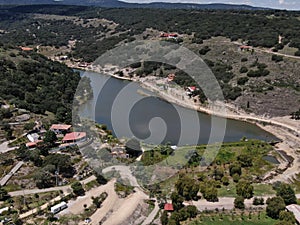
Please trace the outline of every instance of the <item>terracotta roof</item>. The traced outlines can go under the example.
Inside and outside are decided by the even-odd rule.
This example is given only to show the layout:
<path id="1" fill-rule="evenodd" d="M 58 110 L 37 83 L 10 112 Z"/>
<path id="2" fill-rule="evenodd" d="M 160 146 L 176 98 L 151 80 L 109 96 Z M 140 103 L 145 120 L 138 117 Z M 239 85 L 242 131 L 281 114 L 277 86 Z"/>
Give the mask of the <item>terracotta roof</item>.
<path id="1" fill-rule="evenodd" d="M 169 203 L 166 203 L 164 206 L 164 210 L 167 211 L 174 211 L 173 204 Z"/>
<path id="2" fill-rule="evenodd" d="M 32 51 L 33 49 L 34 48 L 26 47 L 21 47 L 20 46 L 21 50 L 26 51 Z"/>
<path id="3" fill-rule="evenodd" d="M 239 47 L 242 49 L 250 49 L 252 47 L 250 46 L 243 45 Z"/>
<path id="4" fill-rule="evenodd" d="M 71 128 L 71 125 L 61 124 L 53 124 L 50 128 L 50 130 L 67 130 Z"/>
<path id="5" fill-rule="evenodd" d="M 43 142 L 42 140 L 38 140 L 35 142 L 30 142 L 26 143 L 26 147 L 31 148 L 36 147 L 38 143 Z"/>
<path id="6" fill-rule="evenodd" d="M 76 141 L 82 139 L 86 137 L 86 132 L 71 132 L 73 133 L 69 133 L 65 135 L 62 141 L 64 142 L 69 141 Z"/>

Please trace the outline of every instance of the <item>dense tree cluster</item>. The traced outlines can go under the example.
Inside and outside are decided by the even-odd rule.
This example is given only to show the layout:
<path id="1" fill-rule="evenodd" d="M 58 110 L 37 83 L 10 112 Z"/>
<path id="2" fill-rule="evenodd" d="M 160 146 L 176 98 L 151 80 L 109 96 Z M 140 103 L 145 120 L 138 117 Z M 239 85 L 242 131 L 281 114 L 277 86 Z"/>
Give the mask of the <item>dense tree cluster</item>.
<path id="1" fill-rule="evenodd" d="M 55 114 L 60 114 L 61 111 L 65 111 L 64 117 L 57 117 L 62 122 L 71 122 L 71 109 L 75 91 L 79 82 L 80 78 L 79 74 L 74 72 L 69 68 L 62 64 L 49 60 L 45 57 L 34 52 L 30 53 L 19 52 L 19 62 L 14 62 L 5 58 L 0 58 L 0 96 L 20 108 L 28 109 L 32 112 L 42 114 L 49 111 Z"/>

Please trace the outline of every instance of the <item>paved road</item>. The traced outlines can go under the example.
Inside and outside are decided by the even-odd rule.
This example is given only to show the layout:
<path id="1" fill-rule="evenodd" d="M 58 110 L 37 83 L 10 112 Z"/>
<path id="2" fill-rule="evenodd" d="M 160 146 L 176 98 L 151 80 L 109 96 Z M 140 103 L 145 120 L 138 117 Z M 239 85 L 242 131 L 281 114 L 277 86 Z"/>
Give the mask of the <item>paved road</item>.
<path id="1" fill-rule="evenodd" d="M 24 163 L 25 162 L 21 161 L 17 163 L 8 174 L 3 177 L 0 181 L 0 186 L 5 186 L 6 184 L 13 175 L 21 168 Z"/>
<path id="2" fill-rule="evenodd" d="M 227 210 L 230 210 L 234 208 L 234 202 L 235 198 L 231 197 L 221 197 L 218 202 L 209 202 L 203 199 L 202 201 L 202 199 L 198 201 L 186 202 L 183 204 L 188 205 L 192 205 L 196 206 L 199 211 L 210 210 L 215 210 L 216 208 L 220 210 L 224 209 L 223 208 Z M 244 203 L 245 203 L 246 208 L 252 207 L 256 207 L 252 205 L 253 201 L 253 198 L 251 199 L 246 199 Z M 267 199 L 271 197 L 273 197 L 276 195 L 271 195 L 267 196 L 263 196 L 265 203 Z M 296 195 L 297 199 L 300 198 L 300 194 L 298 194 Z M 257 207 L 266 207 L 266 203 L 265 205 L 259 206 Z"/>
<path id="3" fill-rule="evenodd" d="M 155 206 L 153 210 L 152 211 L 144 221 L 141 225 L 148 225 L 152 223 L 155 218 L 155 217 L 159 211 L 160 209 L 158 204 L 156 200 L 155 202 Z"/>
<path id="4" fill-rule="evenodd" d="M 57 197 L 53 199 L 41 206 L 37 208 L 31 210 L 27 212 L 20 215 L 19 218 L 22 219 L 26 218 L 32 215 L 32 214 L 36 214 L 39 210 L 43 210 L 47 209 L 48 206 L 53 204 L 57 201 L 61 200 L 62 197 L 61 196 L 57 196 Z M 69 194 L 64 195 L 66 196 Z"/>
<path id="5" fill-rule="evenodd" d="M 140 186 L 137 181 L 136 177 L 133 176 L 129 166 L 115 165 L 117 166 L 114 166 L 108 167 L 102 170 L 102 173 L 106 173 L 114 170 L 119 172 L 122 178 L 129 181 L 131 186 L 140 188 Z"/>
<path id="6" fill-rule="evenodd" d="M 41 189 L 30 189 L 17 191 L 11 192 L 8 193 L 12 196 L 20 196 L 33 194 L 40 193 L 50 192 L 54 191 L 58 191 L 63 190 L 61 191 L 68 192 L 70 189 L 71 191 L 71 186 L 69 185 L 65 186 L 62 186 L 49 188 Z M 82 184 L 86 184 L 96 179 L 97 178 L 93 175 L 79 182 Z"/>
<path id="7" fill-rule="evenodd" d="M 19 147 L 12 147 L 12 148 L 7 145 L 11 142 L 5 141 L 7 142 L 5 142 L 1 144 L 0 145 L 0 153 L 5 153 L 16 149 Z"/>

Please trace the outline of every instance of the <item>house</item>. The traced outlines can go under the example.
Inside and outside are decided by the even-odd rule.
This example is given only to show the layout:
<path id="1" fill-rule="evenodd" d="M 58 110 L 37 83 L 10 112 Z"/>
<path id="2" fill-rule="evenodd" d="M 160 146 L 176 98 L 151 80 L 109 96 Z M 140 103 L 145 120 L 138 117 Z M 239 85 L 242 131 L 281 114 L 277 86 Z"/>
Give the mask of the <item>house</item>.
<path id="1" fill-rule="evenodd" d="M 15 120 L 17 121 L 15 122 L 22 122 L 27 121 L 31 118 L 30 114 L 22 114 L 24 115 L 17 116 Z"/>
<path id="2" fill-rule="evenodd" d="M 57 134 L 65 133 L 70 132 L 71 127 L 72 127 L 71 125 L 61 124 L 53 124 L 50 128 L 50 130 L 56 133 Z"/>
<path id="3" fill-rule="evenodd" d="M 178 35 L 179 34 L 173 33 L 161 33 L 160 36 L 161 38 L 176 39 L 177 39 Z"/>
<path id="4" fill-rule="evenodd" d="M 34 142 L 38 141 L 40 136 L 36 133 L 30 133 L 32 134 L 27 134 L 27 137 L 30 142 Z"/>
<path id="5" fill-rule="evenodd" d="M 81 142 L 86 140 L 86 132 L 73 132 L 71 133 L 67 133 L 64 137 L 62 141 L 64 143 L 70 143 Z"/>
<path id="6" fill-rule="evenodd" d="M 44 142 L 42 140 L 38 140 L 34 142 L 30 142 L 26 143 L 26 147 L 29 148 L 33 148 L 37 147 L 38 143 Z"/>
<path id="7" fill-rule="evenodd" d="M 296 204 L 294 204 L 286 206 L 286 208 L 288 211 L 293 213 L 296 219 L 298 225 L 300 225 L 300 206 Z"/>
<path id="8" fill-rule="evenodd" d="M 115 147 L 111 150 L 111 154 L 113 157 L 122 158 L 128 158 L 129 156 L 130 155 L 126 154 L 126 152 L 124 148 L 122 147 Z"/>
<path id="9" fill-rule="evenodd" d="M 26 47 L 21 47 L 20 45 L 21 50 L 24 51 L 32 51 L 33 49 L 34 48 Z"/>
<path id="10" fill-rule="evenodd" d="M 167 78 L 168 83 L 169 82 L 172 82 L 175 78 L 175 74 L 169 74 Z"/>
<path id="11" fill-rule="evenodd" d="M 173 204 L 171 203 L 166 203 L 164 206 L 164 210 L 169 212 L 173 212 L 174 210 Z"/>
<path id="12" fill-rule="evenodd" d="M 186 93 L 190 98 L 194 95 L 195 91 L 199 90 L 194 86 L 190 86 L 192 87 L 189 87 L 186 89 Z"/>
<path id="13" fill-rule="evenodd" d="M 238 47 L 240 48 L 239 49 L 242 51 L 248 51 L 252 50 L 252 47 L 251 46 L 243 45 Z"/>

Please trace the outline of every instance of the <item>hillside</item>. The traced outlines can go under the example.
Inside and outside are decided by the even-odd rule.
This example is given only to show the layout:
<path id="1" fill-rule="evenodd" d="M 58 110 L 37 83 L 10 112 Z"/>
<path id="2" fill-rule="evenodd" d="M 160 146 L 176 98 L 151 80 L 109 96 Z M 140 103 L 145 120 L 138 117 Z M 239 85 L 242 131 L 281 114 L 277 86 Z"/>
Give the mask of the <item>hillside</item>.
<path id="1" fill-rule="evenodd" d="M 234 106 L 256 114 L 274 116 L 286 116 L 299 110 L 300 79 L 298 75 L 299 61 L 297 57 L 300 53 L 300 40 L 299 13 L 283 11 L 212 11 L 176 10 L 158 9 L 154 11 L 150 9 L 115 9 L 93 8 L 82 6 L 66 6 L 60 7 L 54 5 L 50 6 L 31 6 L 5 7 L 0 10 L 0 18 L 1 42 L 10 44 L 14 46 L 24 46 L 39 47 L 38 51 L 50 58 L 59 60 L 61 56 L 67 56 L 71 61 L 92 62 L 103 53 L 123 43 L 139 40 L 163 40 L 159 37 L 161 32 L 178 32 L 179 38 L 175 41 L 185 46 L 204 58 L 215 74 L 223 90 L 225 99 Z M 166 76 L 172 72 L 177 74 L 176 82 L 182 86 L 193 85 L 193 81 L 185 81 L 179 70 L 165 70 L 162 76 Z M 140 76 L 152 75 L 161 69 L 161 65 L 145 64 L 150 67 L 139 71 Z M 238 47 L 247 44 L 252 51 L 242 50 Z M 201 101 L 205 101 L 204 95 L 200 95 Z M 296 58 L 283 57 L 285 53 L 289 56 Z M 262 25 L 266 29 L 261 29 Z"/>
<path id="2" fill-rule="evenodd" d="M 22 5 L 45 4 L 52 4 L 73 5 L 92 6 L 105 7 L 128 8 L 154 8 L 177 9 L 210 9 L 233 10 L 265 10 L 268 8 L 255 7 L 248 5 L 226 4 L 202 4 L 180 3 L 167 3 L 163 2 L 145 3 L 129 3 L 121 1 L 113 0 L 14 0 L 10 1 L 0 0 L 0 5 Z"/>

